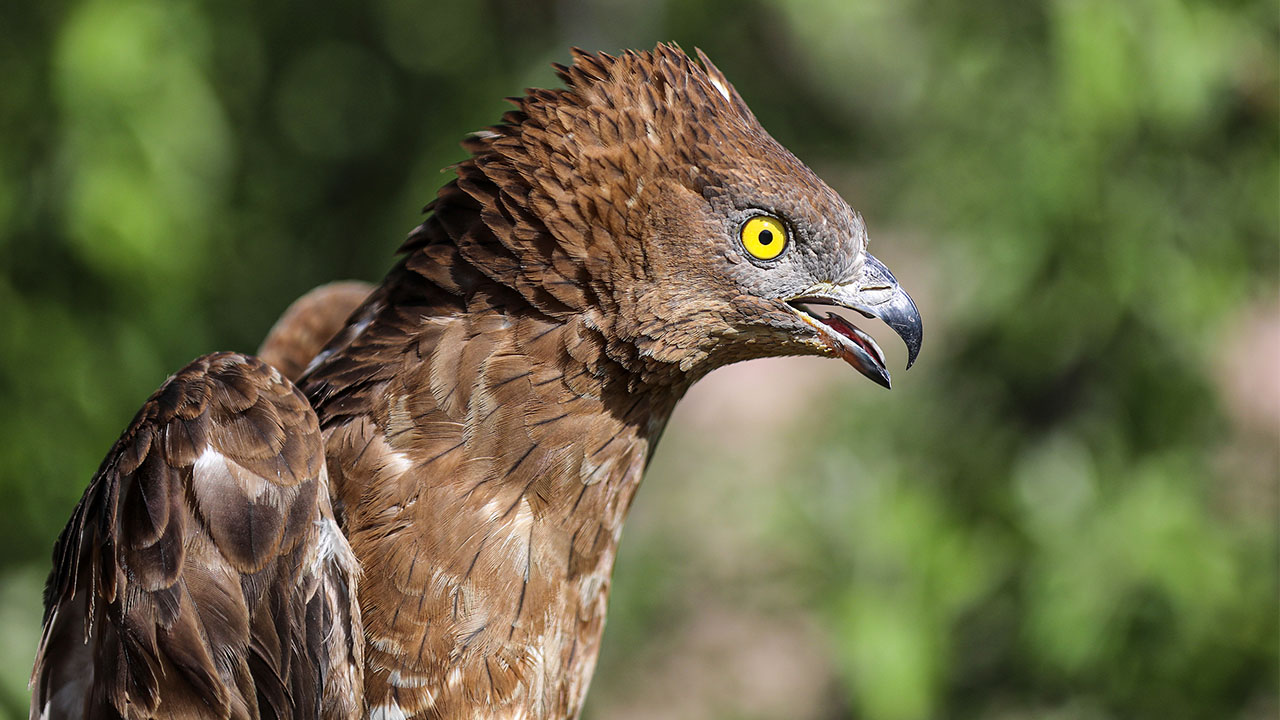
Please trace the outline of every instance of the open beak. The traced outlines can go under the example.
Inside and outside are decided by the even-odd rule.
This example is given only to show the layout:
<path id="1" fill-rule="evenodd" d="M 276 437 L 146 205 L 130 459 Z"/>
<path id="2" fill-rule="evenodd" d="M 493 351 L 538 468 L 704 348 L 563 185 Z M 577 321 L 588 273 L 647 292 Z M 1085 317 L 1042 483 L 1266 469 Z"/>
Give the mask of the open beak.
<path id="1" fill-rule="evenodd" d="M 815 286 L 804 294 L 788 301 L 789 305 L 808 323 L 817 330 L 822 341 L 839 356 L 866 376 L 886 388 L 892 387 L 883 353 L 871 337 L 839 315 L 815 311 L 815 306 L 832 306 L 854 310 L 867 317 L 882 320 L 899 335 L 906 345 L 908 353 L 907 369 L 911 367 L 919 353 L 922 337 L 922 324 L 918 310 L 909 295 L 901 288 L 893 275 L 879 260 L 868 254 L 858 274 L 847 283 Z"/>

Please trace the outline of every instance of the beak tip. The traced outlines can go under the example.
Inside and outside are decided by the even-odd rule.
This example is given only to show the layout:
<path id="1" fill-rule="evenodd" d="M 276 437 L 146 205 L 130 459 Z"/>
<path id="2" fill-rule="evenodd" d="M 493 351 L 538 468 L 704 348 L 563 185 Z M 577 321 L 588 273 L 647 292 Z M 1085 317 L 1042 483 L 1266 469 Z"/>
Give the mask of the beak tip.
<path id="1" fill-rule="evenodd" d="M 916 329 L 916 333 L 912 339 L 907 342 L 908 355 L 906 367 L 909 370 L 917 360 L 920 350 L 922 338 L 922 334 L 917 323 Z"/>
<path id="2" fill-rule="evenodd" d="M 922 327 L 919 314 L 911 302 L 910 310 L 900 316 L 894 316 L 887 314 L 883 318 L 900 337 L 904 343 L 908 353 L 907 358 L 906 369 L 910 369 L 917 360 L 922 345 Z M 909 297 L 906 302 L 910 302 Z"/>
<path id="3" fill-rule="evenodd" d="M 886 389 L 892 390 L 892 386 L 890 373 L 886 369 L 876 368 L 877 373 L 873 373 L 869 372 L 864 374 L 874 382 Z"/>

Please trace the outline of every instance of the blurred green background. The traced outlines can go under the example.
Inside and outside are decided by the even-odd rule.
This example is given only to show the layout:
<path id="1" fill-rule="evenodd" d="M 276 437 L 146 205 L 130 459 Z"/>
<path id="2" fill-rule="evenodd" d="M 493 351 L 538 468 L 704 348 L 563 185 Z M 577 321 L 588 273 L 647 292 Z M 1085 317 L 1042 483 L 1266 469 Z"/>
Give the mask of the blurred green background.
<path id="1" fill-rule="evenodd" d="M 217 349 L 251 350 L 293 297 L 331 278 L 377 279 L 454 161 L 462 134 L 498 121 L 507 94 L 556 82 L 549 66 L 574 45 L 611 51 L 672 40 L 708 51 L 769 129 L 866 215 L 876 251 L 917 299 L 928 327 L 921 363 L 886 393 L 835 361 L 752 362 L 715 373 L 691 393 L 671 424 L 639 497 L 622 547 L 604 652 L 586 718 L 1277 718 L 1280 472 L 1280 175 L 1278 141 L 1280 10 L 1274 2 L 1169 0 L 699 1 L 562 0 L 466 2 L 275 3 L 243 0 L 60 0 L 0 4 L 0 630 L 0 717 L 26 717 L 26 680 L 38 634 L 39 596 L 54 539 L 104 453 L 148 393 L 192 357 Z M 879 333 L 899 368 L 901 345 Z"/>

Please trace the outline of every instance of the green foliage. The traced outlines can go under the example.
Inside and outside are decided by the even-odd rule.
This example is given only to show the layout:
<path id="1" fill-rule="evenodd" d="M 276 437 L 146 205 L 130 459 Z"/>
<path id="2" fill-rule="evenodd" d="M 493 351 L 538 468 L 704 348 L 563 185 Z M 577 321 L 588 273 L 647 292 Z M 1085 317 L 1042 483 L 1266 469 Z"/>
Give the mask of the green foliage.
<path id="1" fill-rule="evenodd" d="M 777 137 L 841 191 L 868 218 L 875 250 L 918 300 L 928 326 L 921 363 L 885 394 L 848 372 L 826 384 L 796 421 L 773 429 L 789 439 L 748 463 L 750 437 L 716 444 L 673 421 L 620 557 L 609 637 L 588 716 L 614 717 L 628 685 L 641 685 L 647 666 L 683 651 L 688 619 L 715 602 L 759 609 L 762 617 L 803 616 L 817 629 L 831 683 L 810 715 L 895 720 L 930 717 L 1203 718 L 1274 716 L 1277 706 L 1277 427 L 1238 409 L 1230 387 L 1274 388 L 1275 359 L 1239 353 L 1258 314 L 1275 324 L 1280 242 L 1277 9 L 1272 2 L 1185 0 L 999 0 L 865 3 L 843 0 L 423 3 L 307 4 L 150 0 L 73 0 L 61 3 L 8 3 L 0 15 L 0 393 L 0 590 L 0 716 L 22 717 L 49 547 L 103 454 L 149 392 L 191 357 L 217 349 L 252 350 L 287 302 L 317 283 L 343 277 L 377 278 L 460 152 L 459 138 L 500 118 L 503 96 L 555 81 L 548 66 L 574 45 L 610 50 L 672 39 L 707 50 Z M 740 705 L 746 691 L 697 716 L 802 716 Z M 707 683 L 685 682 L 675 693 L 705 694 Z"/>

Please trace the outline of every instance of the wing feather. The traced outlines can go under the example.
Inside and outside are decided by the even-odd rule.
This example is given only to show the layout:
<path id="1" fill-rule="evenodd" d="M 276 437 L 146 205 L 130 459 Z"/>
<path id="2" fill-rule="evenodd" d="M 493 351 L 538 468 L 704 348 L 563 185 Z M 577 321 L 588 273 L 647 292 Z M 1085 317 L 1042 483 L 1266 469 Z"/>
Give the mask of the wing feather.
<path id="1" fill-rule="evenodd" d="M 256 358 L 221 352 L 198 359 L 169 379 L 146 403 L 104 461 L 54 548 L 54 567 L 46 590 L 44 627 L 33 673 L 31 718 L 355 718 L 363 716 L 362 630 L 356 597 L 357 565 L 333 517 L 318 421 L 307 401 L 279 371 Z"/>

